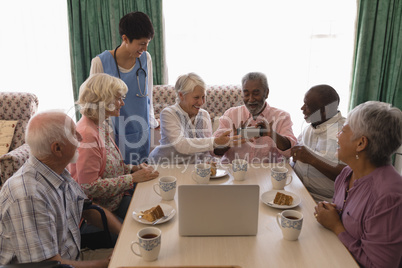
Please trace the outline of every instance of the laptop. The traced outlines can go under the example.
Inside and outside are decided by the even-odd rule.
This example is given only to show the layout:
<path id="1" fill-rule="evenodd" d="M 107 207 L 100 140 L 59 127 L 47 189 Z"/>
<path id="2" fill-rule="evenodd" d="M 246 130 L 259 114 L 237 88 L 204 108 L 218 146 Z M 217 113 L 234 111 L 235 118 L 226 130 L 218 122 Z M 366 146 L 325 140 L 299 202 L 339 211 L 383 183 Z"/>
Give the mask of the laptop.
<path id="1" fill-rule="evenodd" d="M 178 202 L 179 234 L 182 236 L 249 236 L 256 235 L 258 230 L 259 194 L 259 185 L 180 185 L 178 188 Z"/>

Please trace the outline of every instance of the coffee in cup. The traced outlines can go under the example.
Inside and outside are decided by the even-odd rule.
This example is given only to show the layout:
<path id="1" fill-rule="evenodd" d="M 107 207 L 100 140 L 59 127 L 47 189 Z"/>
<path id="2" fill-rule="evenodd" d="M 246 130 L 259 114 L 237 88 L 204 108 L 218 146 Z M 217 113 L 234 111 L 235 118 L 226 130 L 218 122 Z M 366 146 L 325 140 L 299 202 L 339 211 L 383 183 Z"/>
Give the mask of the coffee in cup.
<path id="1" fill-rule="evenodd" d="M 153 227 L 147 227 L 138 231 L 137 235 L 138 241 L 133 241 L 131 244 L 131 249 L 134 254 L 141 257 L 146 261 L 155 261 L 158 257 L 160 251 L 161 243 L 161 230 L 157 228 Z M 136 244 L 139 248 L 139 252 L 136 251 L 134 247 Z"/>
<path id="2" fill-rule="evenodd" d="M 150 239 L 155 238 L 158 236 L 156 234 L 150 233 L 149 234 L 145 234 L 140 237 L 144 239 Z"/>
<path id="3" fill-rule="evenodd" d="M 282 231 L 283 237 L 284 239 L 289 240 L 297 240 L 301 232 L 303 221 L 303 214 L 295 210 L 285 210 L 277 214 L 276 219 L 277 217 L 277 222 Z"/>

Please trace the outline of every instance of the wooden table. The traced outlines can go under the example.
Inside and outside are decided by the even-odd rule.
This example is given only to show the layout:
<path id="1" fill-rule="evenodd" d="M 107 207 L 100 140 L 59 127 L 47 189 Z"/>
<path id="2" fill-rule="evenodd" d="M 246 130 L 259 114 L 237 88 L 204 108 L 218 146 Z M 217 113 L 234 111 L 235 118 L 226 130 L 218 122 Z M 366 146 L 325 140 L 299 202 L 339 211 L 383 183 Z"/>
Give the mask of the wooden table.
<path id="1" fill-rule="evenodd" d="M 223 237 L 183 237 L 178 234 L 178 219 L 177 214 L 169 221 L 155 226 L 162 230 L 162 241 L 160 254 L 158 260 L 151 262 L 146 262 L 131 252 L 130 245 L 133 240 L 137 240 L 136 235 L 139 229 L 148 226 L 135 221 L 131 216 L 135 208 L 147 206 L 151 207 L 159 203 L 168 204 L 177 210 L 178 204 L 177 192 L 174 201 L 163 201 L 152 189 L 153 184 L 157 183 L 157 179 L 143 183 L 138 184 L 116 245 L 109 267 L 150 266 L 189 266 L 237 265 L 246 268 L 285 267 L 359 267 L 353 258 L 335 234 L 321 226 L 316 220 L 313 214 L 315 205 L 314 201 L 288 163 L 287 167 L 292 173 L 294 181 L 284 189 L 298 195 L 301 199 L 300 205 L 293 209 L 300 211 L 304 216 L 302 231 L 297 241 L 288 241 L 283 239 L 281 231 L 276 221 L 276 214 L 283 210 L 270 207 L 260 201 L 259 208 L 259 224 L 257 236 Z M 270 169 L 274 164 L 262 164 L 260 165 L 250 165 L 245 180 L 240 182 L 234 181 L 231 175 L 209 181 L 212 184 L 260 184 L 260 194 L 273 189 L 270 179 Z M 191 178 L 191 173 L 194 169 L 193 165 L 187 166 L 179 165 L 175 166 L 161 166 L 157 168 L 161 176 L 176 176 L 178 184 L 196 184 Z"/>

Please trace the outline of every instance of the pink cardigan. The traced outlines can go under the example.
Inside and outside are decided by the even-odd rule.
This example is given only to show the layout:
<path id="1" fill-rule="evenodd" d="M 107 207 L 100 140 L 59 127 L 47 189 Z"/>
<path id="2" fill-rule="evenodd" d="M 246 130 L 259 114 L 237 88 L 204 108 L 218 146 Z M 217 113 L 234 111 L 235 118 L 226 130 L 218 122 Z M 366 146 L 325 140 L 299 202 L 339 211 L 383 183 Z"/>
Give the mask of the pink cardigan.
<path id="1" fill-rule="evenodd" d="M 91 183 L 102 177 L 105 169 L 106 163 L 106 151 L 104 142 L 100 136 L 99 131 L 99 127 L 91 120 L 84 115 L 77 124 L 77 130 L 81 135 L 83 140 L 80 143 L 78 150 L 79 155 L 76 164 L 69 164 L 68 169 L 70 171 L 71 175 L 79 184 L 86 183 Z"/>

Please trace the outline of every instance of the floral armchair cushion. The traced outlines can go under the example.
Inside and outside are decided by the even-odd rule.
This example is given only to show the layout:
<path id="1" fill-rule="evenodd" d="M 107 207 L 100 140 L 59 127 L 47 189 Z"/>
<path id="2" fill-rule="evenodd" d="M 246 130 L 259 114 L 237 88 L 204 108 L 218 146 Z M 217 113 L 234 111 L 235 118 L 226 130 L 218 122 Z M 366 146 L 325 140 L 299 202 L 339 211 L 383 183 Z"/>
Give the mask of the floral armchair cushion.
<path id="1" fill-rule="evenodd" d="M 208 111 L 211 117 L 212 121 L 222 116 L 225 111 L 230 108 L 236 106 L 243 105 L 242 94 L 241 86 L 235 85 L 208 85 L 206 92 L 206 103 L 203 108 Z M 157 85 L 153 87 L 153 101 L 155 116 L 157 118 L 159 118 L 160 112 L 166 107 L 175 104 L 176 100 L 176 96 L 174 86 L 170 85 Z"/>
<path id="2" fill-rule="evenodd" d="M 225 86 L 207 86 L 207 97 L 206 101 L 205 108 L 209 113 L 212 120 L 219 119 L 224 113 L 224 112 L 230 108 L 238 106 L 243 105 L 242 92 L 241 86 L 231 85 Z"/>
<path id="3" fill-rule="evenodd" d="M 30 93 L 16 92 L 0 92 L 0 120 L 18 120 L 17 126 L 16 126 L 13 139 L 10 147 L 10 151 L 20 146 L 25 143 L 25 129 L 27 124 L 29 120 L 36 112 L 38 108 L 39 101 L 36 95 Z"/>
<path id="4" fill-rule="evenodd" d="M 18 120 L 8 154 L 0 155 L 0 185 L 4 182 L 22 166 L 29 157 L 29 146 L 25 144 L 25 132 L 26 126 L 29 120 L 37 111 L 39 102 L 37 96 L 31 93 L 15 92 L 0 92 L 0 120 Z"/>
<path id="5" fill-rule="evenodd" d="M 29 147 L 27 144 L 23 144 L 23 145 L 14 150 L 13 150 L 2 156 L 0 156 L 0 178 L 1 176 L 0 188 L 3 183 L 9 178 L 28 160 L 30 152 Z"/>

